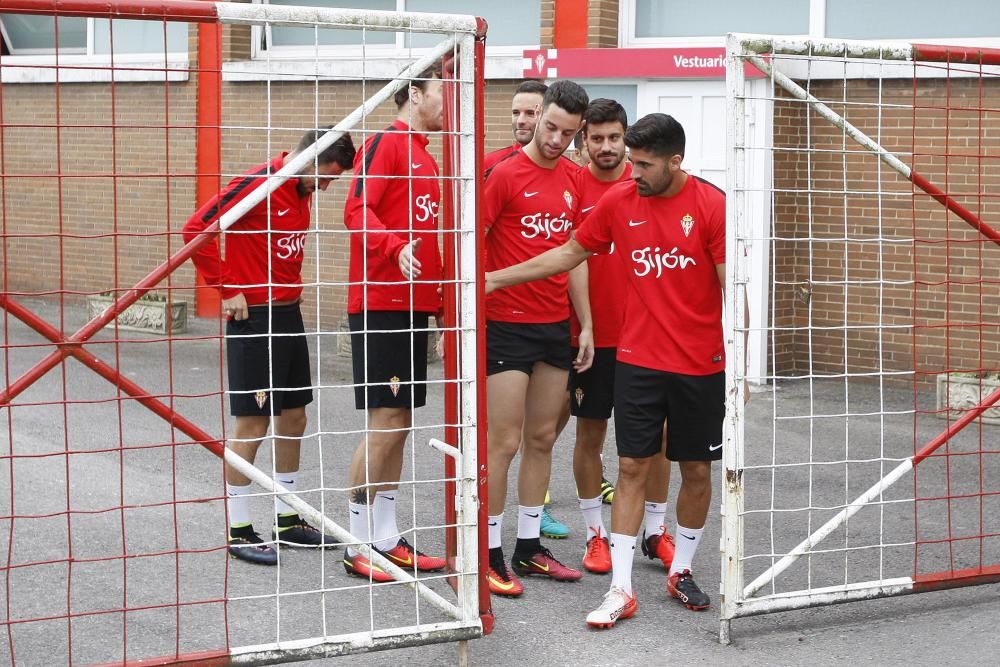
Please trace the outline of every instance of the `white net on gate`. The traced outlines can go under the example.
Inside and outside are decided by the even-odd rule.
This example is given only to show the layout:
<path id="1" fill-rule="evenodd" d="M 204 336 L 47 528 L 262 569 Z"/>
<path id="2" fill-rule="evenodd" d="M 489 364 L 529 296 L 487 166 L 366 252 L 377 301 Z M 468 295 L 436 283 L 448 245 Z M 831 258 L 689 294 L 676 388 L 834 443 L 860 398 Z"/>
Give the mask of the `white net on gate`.
<path id="1" fill-rule="evenodd" d="M 985 378 L 996 373 L 998 329 L 985 313 L 996 284 L 997 233 L 989 226 L 996 205 L 983 183 L 993 157 L 988 147 L 996 72 L 969 49 L 929 54 L 912 45 L 805 41 L 732 36 L 729 44 L 730 129 L 729 220 L 731 269 L 728 303 L 735 322 L 741 322 L 744 293 L 762 323 L 750 331 L 732 324 L 732 375 L 742 381 L 743 333 L 765 350 L 764 387 L 745 408 L 735 394 L 730 402 L 729 449 L 726 457 L 723 634 L 736 616 L 993 580 L 1000 560 L 1000 527 L 989 514 L 997 496 L 997 455 L 987 408 L 996 400 Z M 959 371 L 972 378 L 971 400 L 959 406 L 943 402 L 950 386 L 961 381 Z"/>
<path id="2" fill-rule="evenodd" d="M 223 61 L 182 75 L 198 24 L 181 20 L 189 9 L 166 0 L 157 19 L 113 18 L 118 6 L 93 5 L 94 19 L 51 15 L 52 5 L 36 7 L 32 18 L 48 18 L 57 47 L 72 27 L 109 30 L 107 52 L 30 59 L 0 58 L 0 76 L 56 85 L 4 87 L 3 159 L 5 443 L 0 455 L 10 491 L 0 508 L 0 532 L 7 555 L 1 588 L 5 605 L 3 657 L 27 664 L 44 648 L 47 664 L 119 663 L 147 659 L 256 663 L 472 638 L 481 634 L 478 560 L 475 242 L 475 47 L 478 27 L 475 18 L 269 5 L 206 4 L 204 18 L 223 23 Z M 431 318 L 431 340 L 448 335 L 447 363 L 431 360 L 426 381 L 427 407 L 415 408 L 396 496 L 398 535 L 423 552 L 446 558 L 447 568 L 427 573 L 390 562 L 348 531 L 349 467 L 357 445 L 378 436 L 365 410 L 356 410 L 346 317 L 351 234 L 342 220 L 350 173 L 312 197 L 309 228 L 301 233 L 244 229 L 240 218 L 257 205 L 282 216 L 277 192 L 289 177 L 312 172 L 316 155 L 348 131 L 358 149 L 396 118 L 393 94 L 442 61 L 447 123 L 426 135 L 438 170 L 427 177 L 404 170 L 394 180 L 408 184 L 433 179 L 440 189 L 434 242 L 440 250 L 444 318 Z M 261 538 L 270 543 L 276 495 L 316 527 L 352 546 L 393 578 L 382 584 L 344 572 L 344 549 L 298 549 L 276 541 L 277 568 L 227 559 L 225 490 L 220 458 L 223 443 L 245 439 L 233 429 L 224 364 L 224 326 L 216 319 L 182 321 L 177 309 L 194 310 L 194 274 L 179 229 L 201 203 L 194 197 L 206 129 L 221 143 L 218 193 L 232 179 L 294 147 L 307 130 L 331 130 L 279 169 L 260 174 L 251 192 L 213 221 L 228 235 L 265 234 L 277 254 L 266 259 L 270 276 L 278 254 L 303 254 L 301 308 L 312 370 L 312 391 L 293 496 L 279 482 L 274 418 L 252 467 L 226 447 L 225 460 L 251 480 L 250 512 Z M 267 327 L 262 333 L 269 375 L 263 394 L 283 390 L 275 351 L 286 335 Z M 363 277 L 353 282 L 366 289 L 395 281 L 412 295 L 420 281 Z M 202 104 L 215 105 L 220 120 L 210 128 L 193 118 Z M 13 166 L 34 150 L 46 153 L 40 170 Z M 167 321 L 178 325 L 153 333 L 125 328 Z M 290 286 L 278 278 L 262 284 L 272 296 Z M 400 332 L 412 339 L 421 333 L 411 316 Z M 137 56 L 142 39 L 160 42 Z M 191 243 L 215 243 L 206 233 Z"/>

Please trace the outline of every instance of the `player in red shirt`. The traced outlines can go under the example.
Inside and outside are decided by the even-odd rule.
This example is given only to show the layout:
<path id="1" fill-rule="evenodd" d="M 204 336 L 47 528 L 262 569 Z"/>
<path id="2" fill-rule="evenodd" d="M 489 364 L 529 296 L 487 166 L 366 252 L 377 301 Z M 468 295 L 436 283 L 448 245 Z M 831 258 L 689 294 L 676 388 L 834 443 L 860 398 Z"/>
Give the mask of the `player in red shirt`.
<path id="1" fill-rule="evenodd" d="M 299 471 L 300 440 L 307 424 L 305 406 L 313 401 L 309 356 L 300 309 L 302 287 L 301 270 L 312 196 L 317 189 L 325 190 L 333 179 L 351 167 L 356 151 L 347 133 L 326 149 L 296 178 L 289 179 L 227 229 L 225 260 L 220 255 L 218 243 L 207 243 L 191 258 L 208 285 L 221 290 L 223 312 L 227 315 L 226 346 L 231 413 L 237 420 L 228 448 L 252 463 L 274 417 L 275 481 L 294 493 Z M 326 131 L 308 131 L 292 154 L 284 153 L 232 180 L 225 189 L 198 209 L 183 227 L 183 238 L 188 243 L 300 153 L 314 144 Z M 249 509 L 250 479 L 226 464 L 227 505 L 229 518 L 229 553 L 235 558 L 266 565 L 277 565 L 278 553 L 253 530 Z M 271 539 L 295 546 L 330 546 L 336 541 L 308 524 L 277 496 L 274 501 L 276 520 Z"/>
<path id="2" fill-rule="evenodd" d="M 437 293 L 442 273 L 438 234 L 440 193 L 438 165 L 427 149 L 429 132 L 440 132 L 443 126 L 443 102 L 440 70 L 432 67 L 396 93 L 397 118 L 388 128 L 368 138 L 354 161 L 355 174 L 345 205 L 344 222 L 351 231 L 348 312 L 351 335 L 356 409 L 366 410 L 367 430 L 359 442 L 350 465 L 350 482 L 354 488 L 348 506 L 351 535 L 371 544 L 386 557 L 404 569 L 439 570 L 446 565 L 444 559 L 420 553 L 402 536 L 396 521 L 396 497 L 413 410 L 426 404 L 428 317 L 441 311 L 441 296 Z M 343 562 L 348 573 L 381 582 L 393 579 L 349 546 Z"/>
<path id="3" fill-rule="evenodd" d="M 592 255 L 615 248 L 626 262 L 628 281 L 624 321 L 618 349 L 615 382 L 615 422 L 619 461 L 619 476 L 612 516 L 611 546 L 613 565 L 612 585 L 602 604 L 586 618 L 589 626 L 608 627 L 635 614 L 638 605 L 631 589 L 631 566 L 642 513 L 642 499 L 652 459 L 661 453 L 664 422 L 668 433 L 666 455 L 679 463 L 682 479 L 677 504 L 677 550 L 667 580 L 667 590 L 690 609 L 707 609 L 710 598 L 699 589 L 691 574 L 691 563 L 703 531 L 711 497 L 711 461 L 721 459 L 725 392 L 722 305 L 725 271 L 725 203 L 723 193 L 708 182 L 688 175 L 681 168 L 685 146 L 683 127 L 668 115 L 657 113 L 648 115 L 627 130 L 624 141 L 631 150 L 633 181 L 614 185 L 599 202 L 586 222 L 567 243 L 519 266 L 487 274 L 487 292 L 567 271 Z"/>
<path id="4" fill-rule="evenodd" d="M 589 293 L 595 351 L 593 366 L 582 374 L 570 369 L 567 411 L 577 418 L 573 465 L 579 503 L 586 527 L 586 547 L 582 565 L 590 572 L 607 573 L 612 567 L 609 541 L 602 518 L 603 480 L 601 454 L 614 403 L 615 356 L 624 315 L 626 281 L 621 256 L 612 249 L 610 253 L 593 255 L 587 260 Z M 579 224 L 583 224 L 604 194 L 617 183 L 631 181 L 632 168 L 625 158 L 624 134 L 628 126 L 626 110 L 617 101 L 601 98 L 591 101 L 585 113 L 580 152 L 590 157 L 578 176 L 581 204 Z M 670 467 L 666 457 L 654 457 L 645 495 L 645 526 L 641 543 L 643 553 L 650 559 L 660 558 L 668 569 L 673 558 L 673 540 L 662 525 L 668 491 Z M 577 353 L 580 324 L 574 311 L 571 315 L 571 341 L 574 357 Z"/>
<path id="5" fill-rule="evenodd" d="M 504 147 L 484 155 L 483 164 L 484 173 L 488 176 L 495 165 L 515 154 L 532 141 L 533 135 L 540 111 L 543 97 L 547 89 L 545 84 L 536 80 L 526 80 L 520 84 L 516 90 L 512 100 L 512 128 L 514 140 L 513 145 Z"/>
<path id="6" fill-rule="evenodd" d="M 540 542 L 540 524 L 551 465 L 551 453 L 570 366 L 588 367 L 592 353 L 589 310 L 586 293 L 586 267 L 579 268 L 569 278 L 565 273 L 489 296 L 486 301 L 489 504 L 490 590 L 498 594 L 517 597 L 524 589 L 507 567 L 501 546 L 501 525 L 506 498 L 509 466 L 520 449 L 518 539 L 511 563 L 516 574 L 537 574 L 561 580 L 578 580 L 582 573 L 562 565 Z M 567 241 L 579 207 L 574 164 L 561 156 L 579 129 L 588 100 L 585 90 L 572 81 L 557 81 L 546 91 L 532 142 L 497 166 L 486 181 L 483 196 L 487 270 L 498 269 L 524 261 Z M 569 301 L 570 295 L 583 323 L 580 355 L 574 362 L 569 351 Z"/>

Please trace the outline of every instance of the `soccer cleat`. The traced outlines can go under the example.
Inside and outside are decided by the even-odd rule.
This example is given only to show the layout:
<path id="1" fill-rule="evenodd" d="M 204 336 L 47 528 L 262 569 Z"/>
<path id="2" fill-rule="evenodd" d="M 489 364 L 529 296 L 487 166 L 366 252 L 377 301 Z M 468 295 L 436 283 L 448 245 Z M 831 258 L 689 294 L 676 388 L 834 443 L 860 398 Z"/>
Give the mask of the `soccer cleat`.
<path id="1" fill-rule="evenodd" d="M 519 597 L 523 592 L 523 587 L 519 580 L 511 573 L 502 557 L 494 562 L 491 558 L 491 563 L 487 573 L 487 578 L 489 589 L 491 594 L 509 597 Z"/>
<path id="2" fill-rule="evenodd" d="M 582 563 L 584 568 L 591 573 L 602 574 L 606 574 L 612 569 L 612 565 L 610 549 L 608 538 L 600 536 L 594 536 L 588 540 L 584 557 Z"/>
<path id="3" fill-rule="evenodd" d="M 384 583 L 394 581 L 393 577 L 380 568 L 371 564 L 369 560 L 359 554 L 355 554 L 345 553 L 344 562 L 345 569 L 348 574 L 371 580 L 376 583 Z"/>
<path id="4" fill-rule="evenodd" d="M 613 502 L 615 489 L 611 482 L 602 476 L 600 490 L 600 495 L 604 504 L 611 505 Z"/>
<path id="5" fill-rule="evenodd" d="M 272 528 L 272 540 L 295 547 L 321 547 L 330 548 L 338 546 L 339 542 L 332 535 L 326 535 L 316 528 L 309 524 L 297 514 L 288 516 L 278 516 L 278 525 Z"/>
<path id="6" fill-rule="evenodd" d="M 613 627 L 617 621 L 633 617 L 638 608 L 635 596 L 627 593 L 619 587 L 613 585 L 610 590 L 605 594 L 602 603 L 598 608 L 587 615 L 586 622 L 591 627 L 607 629 Z"/>
<path id="7" fill-rule="evenodd" d="M 253 531 L 252 526 L 248 525 L 230 530 L 228 545 L 228 552 L 231 558 L 238 559 L 257 564 L 273 566 L 278 564 L 278 555 L 275 549 L 263 541 L 257 533 Z"/>
<path id="8" fill-rule="evenodd" d="M 642 553 L 651 561 L 659 557 L 668 573 L 673 560 L 675 551 L 675 544 L 672 537 L 666 531 L 665 526 L 660 526 L 660 533 L 646 536 L 644 531 L 643 538 L 640 543 Z"/>
<path id="9" fill-rule="evenodd" d="M 667 592 L 673 597 L 679 599 L 688 609 L 699 611 L 707 609 L 710 605 L 710 599 L 696 584 L 690 571 L 685 569 L 669 576 L 666 583 Z"/>
<path id="10" fill-rule="evenodd" d="M 570 530 L 567 526 L 553 517 L 550 513 L 547 507 L 543 507 L 540 528 L 541 535 L 553 539 L 564 539 L 569 536 Z"/>
<path id="11" fill-rule="evenodd" d="M 413 569 L 415 562 L 417 571 L 435 571 L 444 569 L 447 563 L 445 559 L 427 555 L 413 548 L 404 538 L 400 538 L 396 546 L 388 550 L 379 552 L 395 564 L 404 569 Z"/>
<path id="12" fill-rule="evenodd" d="M 547 576 L 558 581 L 576 581 L 582 578 L 582 572 L 567 567 L 558 561 L 549 550 L 543 547 L 540 551 L 529 555 L 514 554 L 512 561 L 512 567 L 515 573 L 520 576 L 537 575 Z"/>

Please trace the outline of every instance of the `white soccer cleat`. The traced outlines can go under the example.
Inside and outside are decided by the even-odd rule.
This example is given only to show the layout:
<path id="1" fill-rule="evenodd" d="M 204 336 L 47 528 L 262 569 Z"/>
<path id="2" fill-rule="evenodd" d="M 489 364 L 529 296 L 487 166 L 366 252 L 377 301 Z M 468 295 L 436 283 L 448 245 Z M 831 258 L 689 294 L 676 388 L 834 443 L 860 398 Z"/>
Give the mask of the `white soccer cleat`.
<path id="1" fill-rule="evenodd" d="M 595 610 L 588 614 L 586 621 L 590 627 L 601 628 L 612 628 L 617 621 L 629 618 L 635 615 L 638 607 L 635 596 L 627 593 L 620 587 L 614 586 L 605 594 L 602 604 Z"/>

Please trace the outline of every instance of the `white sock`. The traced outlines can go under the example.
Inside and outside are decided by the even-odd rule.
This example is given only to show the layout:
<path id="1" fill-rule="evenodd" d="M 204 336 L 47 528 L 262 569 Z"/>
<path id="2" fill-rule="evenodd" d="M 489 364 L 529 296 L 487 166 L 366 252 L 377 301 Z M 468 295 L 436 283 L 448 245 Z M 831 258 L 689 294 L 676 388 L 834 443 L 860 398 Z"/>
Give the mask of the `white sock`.
<path id="1" fill-rule="evenodd" d="M 610 533 L 610 547 L 612 562 L 612 586 L 617 586 L 624 590 L 627 594 L 632 595 L 632 580 L 631 575 L 635 549 L 636 537 L 617 533 Z"/>
<path id="2" fill-rule="evenodd" d="M 350 532 L 358 542 L 367 543 L 371 541 L 369 529 L 370 511 L 369 505 L 349 502 L 349 518 Z M 357 555 L 357 551 L 350 546 L 346 549 L 351 556 Z"/>
<path id="3" fill-rule="evenodd" d="M 488 548 L 492 549 L 501 547 L 501 539 L 503 514 L 488 517 Z"/>
<path id="4" fill-rule="evenodd" d="M 673 561 L 670 568 L 669 575 L 686 570 L 691 570 L 693 558 L 701 538 L 704 528 L 696 529 L 682 527 L 678 522 L 674 538 L 675 540 L 675 553 Z"/>
<path id="5" fill-rule="evenodd" d="M 385 551 L 395 547 L 398 543 L 400 536 L 396 521 L 396 501 L 397 491 L 378 491 L 375 497 L 372 511 L 374 532 L 373 537 L 374 545 L 377 549 Z"/>
<path id="6" fill-rule="evenodd" d="M 645 536 L 649 536 L 661 533 L 661 527 L 664 526 L 664 518 L 666 510 L 666 503 L 659 503 L 647 501 L 645 503 L 644 523 L 645 527 L 644 532 Z"/>
<path id="7" fill-rule="evenodd" d="M 544 506 L 539 506 L 535 507 L 518 505 L 518 522 L 517 539 L 536 539 L 540 537 L 540 532 L 541 516 Z"/>
<path id="8" fill-rule="evenodd" d="M 226 483 L 227 501 L 227 506 L 229 517 L 229 525 L 232 527 L 238 527 L 250 525 L 251 523 L 249 508 L 249 499 L 248 495 L 251 490 L 251 485 L 239 486 L 227 484 Z"/>
<path id="9" fill-rule="evenodd" d="M 590 499 L 580 499 L 579 504 L 587 530 L 586 540 L 588 541 L 593 537 L 597 536 L 602 537 L 607 537 L 603 522 L 602 513 L 602 496 L 598 496 Z"/>
<path id="10" fill-rule="evenodd" d="M 299 471 L 291 472 L 274 472 L 273 480 L 284 487 L 289 491 L 295 493 Z M 274 507 L 276 516 L 291 514 L 296 514 L 297 512 L 276 495 L 274 498 Z"/>

